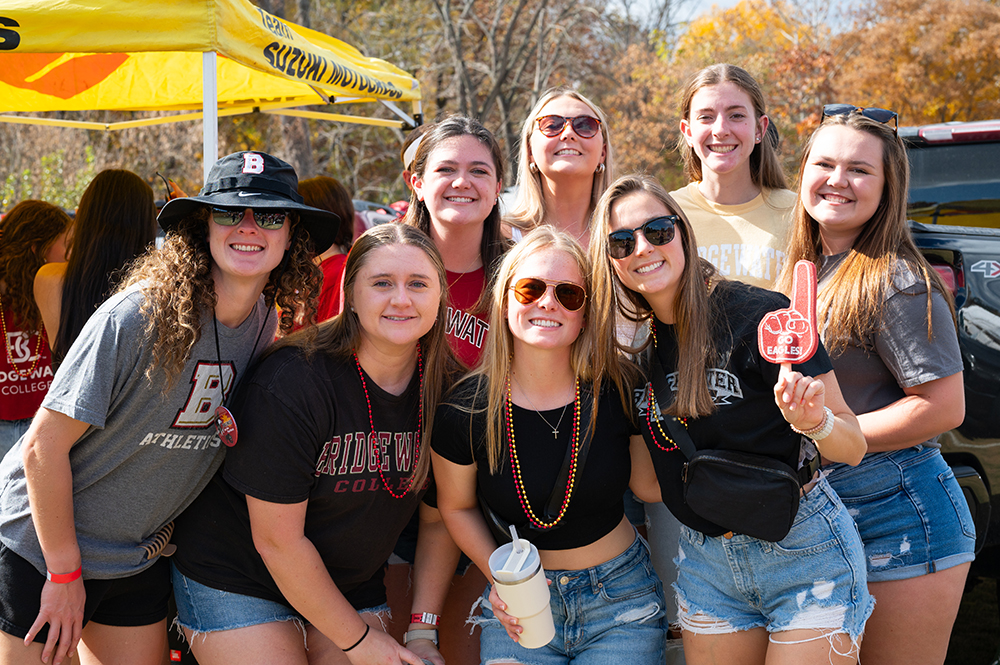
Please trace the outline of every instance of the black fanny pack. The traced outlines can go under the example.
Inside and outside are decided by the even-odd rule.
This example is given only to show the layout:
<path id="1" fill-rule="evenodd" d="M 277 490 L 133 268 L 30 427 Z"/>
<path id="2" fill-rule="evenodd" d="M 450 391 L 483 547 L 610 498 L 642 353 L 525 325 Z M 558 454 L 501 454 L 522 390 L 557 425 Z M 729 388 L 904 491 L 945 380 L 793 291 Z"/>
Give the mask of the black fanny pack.
<path id="1" fill-rule="evenodd" d="M 782 461 L 754 453 L 726 450 L 697 450 L 686 428 L 677 419 L 663 414 L 663 420 L 671 436 L 687 459 L 682 474 L 685 504 L 697 515 L 723 528 L 771 542 L 781 541 L 790 530 L 798 510 L 801 487 L 811 479 L 818 466 L 818 456 L 798 471 Z M 672 401 L 672 394 L 666 384 L 666 376 L 654 352 L 651 371 L 653 392 Z"/>

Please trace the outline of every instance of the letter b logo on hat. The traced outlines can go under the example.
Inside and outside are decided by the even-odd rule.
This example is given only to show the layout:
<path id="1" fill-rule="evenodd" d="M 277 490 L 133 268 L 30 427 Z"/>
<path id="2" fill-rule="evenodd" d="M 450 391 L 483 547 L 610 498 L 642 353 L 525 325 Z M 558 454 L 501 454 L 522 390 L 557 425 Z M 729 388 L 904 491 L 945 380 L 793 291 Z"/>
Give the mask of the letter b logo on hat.
<path id="1" fill-rule="evenodd" d="M 245 174 L 259 174 L 264 172 L 264 159 L 260 154 L 247 152 L 243 154 L 244 163 L 242 171 Z"/>

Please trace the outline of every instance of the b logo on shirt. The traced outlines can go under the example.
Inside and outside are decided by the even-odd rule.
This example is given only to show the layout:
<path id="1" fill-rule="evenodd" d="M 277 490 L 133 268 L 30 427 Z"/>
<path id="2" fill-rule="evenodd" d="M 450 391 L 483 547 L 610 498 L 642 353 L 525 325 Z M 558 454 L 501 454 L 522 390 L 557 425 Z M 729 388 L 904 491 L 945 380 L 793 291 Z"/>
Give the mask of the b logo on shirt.
<path id="1" fill-rule="evenodd" d="M 263 158 L 260 154 L 247 152 L 243 154 L 244 164 L 242 171 L 245 174 L 259 174 L 264 172 L 264 162 Z"/>
<path id="2" fill-rule="evenodd" d="M 19 332 L 7 332 L 7 347 L 10 353 L 10 360 L 14 363 L 32 362 L 35 358 L 32 354 L 31 346 L 29 343 L 30 337 L 27 333 Z"/>
<path id="3" fill-rule="evenodd" d="M 219 363 L 202 361 L 197 364 L 191 380 L 192 387 L 184 407 L 180 409 L 171 427 L 187 429 L 199 429 L 207 427 L 214 422 L 216 408 L 221 405 L 234 383 L 235 367 L 233 363 L 223 363 L 220 367 Z"/>

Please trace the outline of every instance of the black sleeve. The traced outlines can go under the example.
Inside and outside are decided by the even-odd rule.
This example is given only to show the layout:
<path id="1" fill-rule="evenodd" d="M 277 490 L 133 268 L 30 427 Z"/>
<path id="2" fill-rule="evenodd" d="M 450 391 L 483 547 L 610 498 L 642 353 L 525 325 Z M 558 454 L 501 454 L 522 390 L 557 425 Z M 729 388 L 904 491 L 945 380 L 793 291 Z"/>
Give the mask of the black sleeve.
<path id="1" fill-rule="evenodd" d="M 445 403 L 439 406 L 436 412 L 431 441 L 431 446 L 434 452 L 451 462 L 465 466 L 471 465 L 475 462 L 470 441 L 470 425 L 473 415 L 452 404 Z"/>
<path id="2" fill-rule="evenodd" d="M 297 350 L 289 348 L 280 350 L 267 358 L 257 367 L 234 399 L 232 410 L 238 429 L 238 442 L 227 454 L 224 466 L 224 477 L 229 484 L 242 493 L 273 503 L 297 503 L 308 499 L 315 482 L 315 467 L 334 426 L 334 404 L 328 382 L 320 378 L 314 363 L 306 363 Z"/>

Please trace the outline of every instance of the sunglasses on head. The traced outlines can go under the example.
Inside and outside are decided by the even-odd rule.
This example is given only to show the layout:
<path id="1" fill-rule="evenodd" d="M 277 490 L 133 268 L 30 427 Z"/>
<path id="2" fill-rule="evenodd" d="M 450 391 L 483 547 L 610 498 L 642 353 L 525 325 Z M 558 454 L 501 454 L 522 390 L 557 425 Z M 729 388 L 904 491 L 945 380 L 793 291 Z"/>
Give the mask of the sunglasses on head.
<path id="1" fill-rule="evenodd" d="M 592 138 L 600 131 L 600 119 L 590 116 L 578 116 L 569 118 L 558 115 L 546 115 L 536 119 L 538 130 L 546 137 L 554 137 L 561 134 L 567 122 L 571 124 L 574 132 L 582 138 Z"/>
<path id="2" fill-rule="evenodd" d="M 863 116 L 872 120 L 883 124 L 887 124 L 892 121 L 894 128 L 894 132 L 898 132 L 898 115 L 896 112 L 886 109 L 871 107 L 866 108 L 848 104 L 838 103 L 838 104 L 826 104 L 823 109 L 823 117 L 843 115 L 849 115 L 853 113 L 859 113 Z"/>
<path id="3" fill-rule="evenodd" d="M 266 230 L 271 230 L 280 229 L 283 225 L 288 214 L 286 211 L 263 210 L 251 209 L 254 219 L 259 227 Z M 244 216 L 245 208 L 233 209 L 212 208 L 212 216 L 215 223 L 225 226 L 235 226 L 239 224 Z"/>
<path id="4" fill-rule="evenodd" d="M 658 246 L 666 245 L 672 241 L 675 235 L 675 226 L 681 219 L 676 215 L 668 215 L 654 218 L 647 221 L 639 227 L 632 229 L 622 229 L 608 234 L 608 254 L 615 259 L 625 259 L 635 251 L 636 244 L 635 233 L 641 231 L 646 241 L 653 245 Z"/>
<path id="5" fill-rule="evenodd" d="M 579 285 L 567 282 L 550 282 L 537 278 L 522 278 L 511 287 L 518 302 L 525 305 L 531 304 L 541 298 L 546 292 L 549 286 L 553 287 L 555 296 L 558 302 L 568 311 L 577 311 L 584 306 L 587 295 L 585 289 Z"/>

